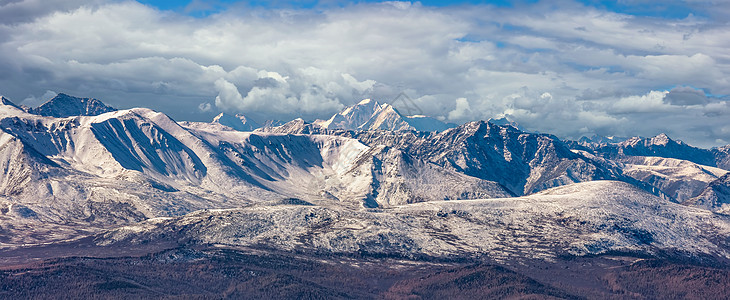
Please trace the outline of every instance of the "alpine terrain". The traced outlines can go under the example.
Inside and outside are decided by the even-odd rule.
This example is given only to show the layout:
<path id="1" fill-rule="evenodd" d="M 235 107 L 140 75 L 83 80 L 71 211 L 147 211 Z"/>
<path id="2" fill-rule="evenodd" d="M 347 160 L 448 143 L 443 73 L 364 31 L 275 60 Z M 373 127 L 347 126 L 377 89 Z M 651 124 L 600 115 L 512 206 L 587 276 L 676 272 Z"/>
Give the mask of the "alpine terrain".
<path id="1" fill-rule="evenodd" d="M 222 113 L 209 122 L 178 121 L 149 108 L 114 109 L 95 99 L 60 95 L 35 108 L 19 106 L 2 96 L 0 107 L 0 298 L 52 298 L 62 289 L 71 298 L 381 298 L 391 299 L 450 298 L 608 299 L 723 298 L 730 294 L 730 145 L 711 149 L 697 148 L 666 136 L 621 138 L 593 137 L 570 142 L 549 134 L 528 132 L 505 120 L 477 121 L 456 126 L 423 115 L 405 116 L 394 107 L 368 98 L 324 120 L 259 123 L 245 116 Z"/>

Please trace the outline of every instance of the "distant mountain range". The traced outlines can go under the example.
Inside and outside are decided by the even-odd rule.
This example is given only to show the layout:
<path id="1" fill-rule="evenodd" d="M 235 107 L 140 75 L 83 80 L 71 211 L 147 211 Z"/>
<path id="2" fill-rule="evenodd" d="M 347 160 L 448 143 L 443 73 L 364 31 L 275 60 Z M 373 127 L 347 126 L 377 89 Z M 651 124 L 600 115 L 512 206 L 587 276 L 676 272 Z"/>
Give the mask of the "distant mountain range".
<path id="1" fill-rule="evenodd" d="M 510 264 L 517 261 L 553 261 L 567 257 L 589 257 L 620 253 L 646 257 L 710 261 L 721 264 L 730 259 L 730 174 L 730 145 L 711 149 L 696 148 L 662 134 L 651 138 L 561 140 L 553 135 L 525 132 L 512 123 L 477 121 L 457 126 L 424 116 L 403 116 L 393 106 L 366 99 L 325 120 L 257 123 L 243 115 L 220 114 L 211 122 L 177 122 L 163 113 L 144 108 L 116 110 L 95 99 L 59 95 L 37 108 L 21 107 L 2 97 L 0 105 L 0 253 L 50 253 L 13 250 L 46 247 L 120 253 L 141 247 L 158 250 L 205 244 L 328 257 L 333 255 L 417 260 L 474 260 Z"/>
<path id="2" fill-rule="evenodd" d="M 311 124 L 324 129 L 336 130 L 337 129 L 358 131 L 375 130 L 404 131 L 443 131 L 457 126 L 454 124 L 448 124 L 431 117 L 421 115 L 405 116 L 400 113 L 391 104 L 381 104 L 376 101 L 370 99 L 366 99 L 356 104 L 346 108 L 341 112 L 334 115 L 329 120 L 316 120 Z M 212 123 L 224 125 L 239 131 L 252 131 L 261 127 L 269 128 L 283 125 L 284 123 L 276 121 L 267 121 L 263 126 L 241 114 L 237 114 L 233 116 L 226 113 L 221 113 L 215 117 Z"/>

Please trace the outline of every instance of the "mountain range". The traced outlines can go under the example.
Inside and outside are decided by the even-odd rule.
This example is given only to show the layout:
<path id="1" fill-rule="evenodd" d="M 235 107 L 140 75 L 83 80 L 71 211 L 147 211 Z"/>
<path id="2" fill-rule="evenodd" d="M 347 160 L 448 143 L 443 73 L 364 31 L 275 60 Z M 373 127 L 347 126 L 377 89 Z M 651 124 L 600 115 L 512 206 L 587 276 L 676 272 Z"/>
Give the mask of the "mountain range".
<path id="1" fill-rule="evenodd" d="M 564 140 L 549 134 L 525 132 L 513 123 L 478 121 L 455 126 L 426 116 L 404 116 L 391 105 L 366 99 L 325 120 L 258 123 L 243 115 L 218 114 L 210 123 L 177 121 L 162 113 L 144 108 L 116 110 L 97 100 L 60 94 L 37 108 L 17 106 L 3 96 L 0 108 L 0 252 L 4 253 L 0 265 L 8 266 L 63 257 L 125 257 L 184 250 L 207 259 L 224 247 L 242 255 L 273 256 L 285 253 L 303 261 L 348 261 L 346 269 L 378 259 L 406 260 L 424 268 L 435 262 L 461 268 L 463 263 L 496 264 L 554 287 L 568 285 L 515 266 L 528 264 L 571 265 L 578 259 L 599 259 L 607 267 L 580 271 L 592 276 L 612 269 L 620 259 L 651 259 L 725 268 L 730 256 L 730 145 L 706 150 L 660 135 L 650 138 Z M 612 295 L 610 289 L 597 294 L 575 288 L 554 292 L 567 298 L 577 295 Z M 188 263 L 189 255 L 174 256 Z"/>

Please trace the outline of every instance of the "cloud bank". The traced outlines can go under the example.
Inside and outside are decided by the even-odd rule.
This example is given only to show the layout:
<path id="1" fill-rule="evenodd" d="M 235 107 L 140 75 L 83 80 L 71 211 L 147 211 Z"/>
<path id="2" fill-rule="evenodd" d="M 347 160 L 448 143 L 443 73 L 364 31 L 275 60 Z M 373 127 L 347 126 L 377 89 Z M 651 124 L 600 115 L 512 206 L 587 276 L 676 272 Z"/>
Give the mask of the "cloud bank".
<path id="1" fill-rule="evenodd" d="M 671 18 L 628 14 L 567 0 L 505 6 L 463 5 L 433 7 L 416 2 L 358 3 L 297 8 L 271 8 L 234 4 L 204 17 L 163 10 L 133 1 L 65 1 L 13 0 L 0 2 L 0 94 L 27 105 L 36 105 L 56 92 L 98 98 L 118 108 L 144 106 L 163 111 L 180 120 L 207 120 L 220 111 L 245 114 L 258 119 L 324 118 L 366 97 L 388 102 L 404 91 L 426 114 L 455 123 L 506 116 L 528 129 L 576 139 L 583 135 L 651 136 L 663 132 L 697 146 L 716 146 L 730 143 L 730 106 L 726 95 L 730 94 L 730 28 L 728 10 L 706 8 L 710 2 L 682 2 L 685 7 L 697 8 L 694 14 Z"/>

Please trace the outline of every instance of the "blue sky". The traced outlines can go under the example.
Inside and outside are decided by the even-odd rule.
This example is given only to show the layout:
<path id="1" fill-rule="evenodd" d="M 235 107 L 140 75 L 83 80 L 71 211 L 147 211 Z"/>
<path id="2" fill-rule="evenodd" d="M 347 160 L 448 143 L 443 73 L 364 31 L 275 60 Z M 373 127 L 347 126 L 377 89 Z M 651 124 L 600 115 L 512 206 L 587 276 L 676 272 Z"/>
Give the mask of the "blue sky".
<path id="1" fill-rule="evenodd" d="M 582 4 L 618 13 L 640 16 L 648 16 L 662 18 L 685 18 L 689 13 L 702 16 L 706 15 L 705 9 L 711 9 L 711 5 L 697 5 L 693 6 L 683 1 L 616 1 L 594 0 L 581 0 Z M 375 3 L 384 1 L 319 1 L 315 0 L 293 1 L 256 1 L 222 0 L 182 1 L 148 0 L 140 0 L 141 3 L 153 6 L 163 10 L 176 10 L 181 11 L 192 2 L 208 3 L 212 11 L 220 11 L 233 4 L 241 4 L 250 6 L 272 8 L 313 8 L 319 6 L 337 5 L 342 6 L 350 5 L 354 3 Z M 419 2 L 426 6 L 441 7 L 464 5 L 490 5 L 500 7 L 524 6 L 536 3 L 538 0 L 508 1 L 482 1 L 476 0 L 460 1 L 423 0 Z"/>
<path id="2" fill-rule="evenodd" d="M 339 5 L 341 6 L 356 3 L 375 3 L 384 1 L 318 1 L 314 0 L 294 1 L 251 1 L 229 0 L 217 0 L 207 1 L 200 1 L 214 5 L 223 6 L 238 3 L 255 6 L 274 7 L 303 8 L 310 8 L 319 5 Z M 427 0 L 419 2 L 425 5 L 432 6 L 449 6 L 467 4 L 488 4 L 502 6 L 511 6 L 515 1 L 446 1 Z M 194 1 L 176 1 L 154 0 L 141 0 L 140 3 L 148 4 L 163 9 L 178 9 L 184 7 Z M 524 3 L 535 2 L 533 1 L 522 1 Z"/>
<path id="3" fill-rule="evenodd" d="M 456 123 L 505 117 L 527 129 L 575 139 L 585 135 L 652 136 L 663 132 L 694 145 L 708 147 L 730 144 L 730 84 L 730 0 L 651 1 L 643 0 L 601 1 L 428 1 L 416 2 L 326 1 L 236 1 L 13 0 L 0 3 L 0 93 L 25 106 L 36 106 L 59 92 L 99 99 L 118 108 L 147 107 L 167 113 L 177 120 L 207 121 L 220 112 L 244 114 L 258 121 L 325 118 L 367 97 L 386 103 L 404 91 L 427 115 Z"/>

